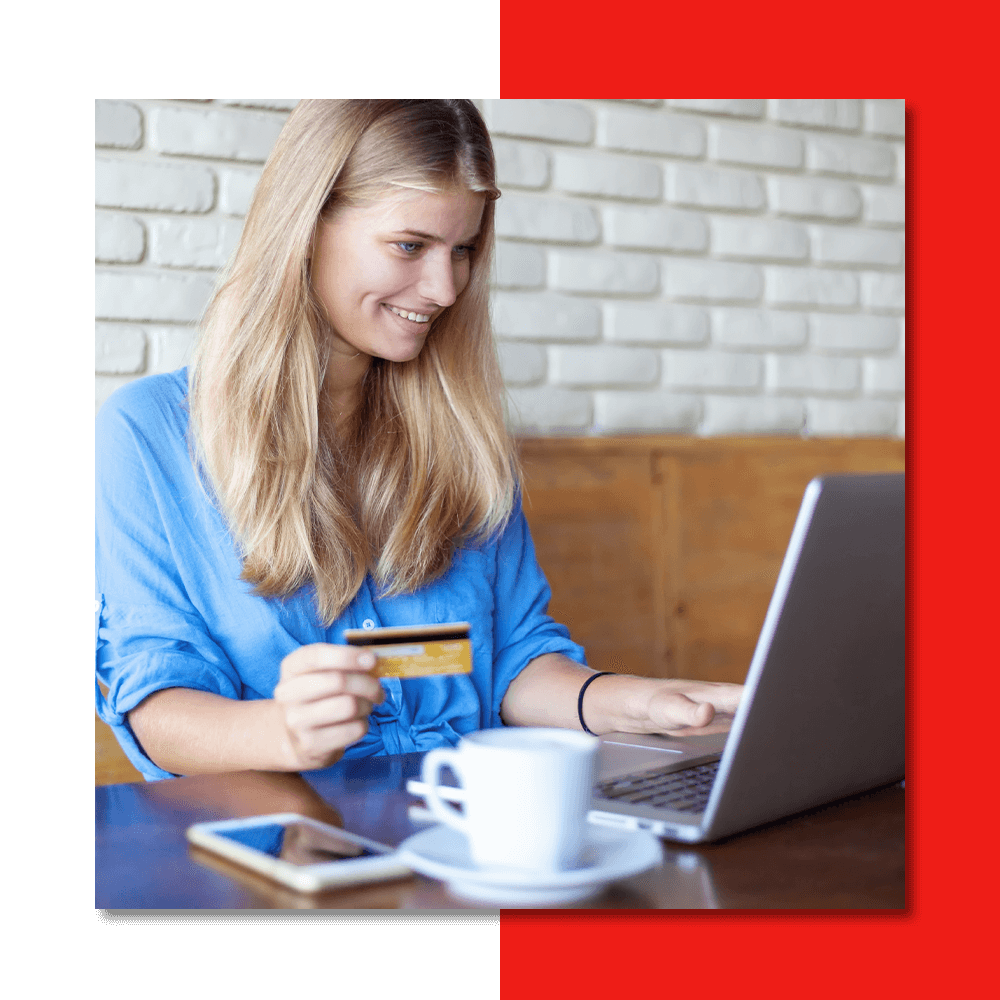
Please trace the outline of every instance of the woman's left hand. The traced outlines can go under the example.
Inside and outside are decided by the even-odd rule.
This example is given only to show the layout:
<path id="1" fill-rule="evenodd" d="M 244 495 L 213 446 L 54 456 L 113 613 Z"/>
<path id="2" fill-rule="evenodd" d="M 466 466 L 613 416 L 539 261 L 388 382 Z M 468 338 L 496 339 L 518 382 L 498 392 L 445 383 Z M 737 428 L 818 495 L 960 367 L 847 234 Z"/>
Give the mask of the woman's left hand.
<path id="1" fill-rule="evenodd" d="M 648 679 L 647 684 L 642 686 L 642 696 L 638 685 L 631 702 L 630 713 L 641 728 L 629 731 L 653 733 L 664 733 L 674 736 L 706 735 L 728 730 L 743 692 L 743 686 L 737 684 L 679 679 Z"/>
<path id="2" fill-rule="evenodd" d="M 718 682 L 643 677 L 610 673 L 596 678 L 586 689 L 581 710 L 588 727 L 593 733 L 626 732 L 638 734 L 701 735 L 727 730 L 743 693 L 743 685 Z M 580 727 L 578 711 L 579 692 L 593 672 L 560 654 L 550 653 L 533 660 L 511 683 L 501 707 L 502 720 L 508 725 Z"/>

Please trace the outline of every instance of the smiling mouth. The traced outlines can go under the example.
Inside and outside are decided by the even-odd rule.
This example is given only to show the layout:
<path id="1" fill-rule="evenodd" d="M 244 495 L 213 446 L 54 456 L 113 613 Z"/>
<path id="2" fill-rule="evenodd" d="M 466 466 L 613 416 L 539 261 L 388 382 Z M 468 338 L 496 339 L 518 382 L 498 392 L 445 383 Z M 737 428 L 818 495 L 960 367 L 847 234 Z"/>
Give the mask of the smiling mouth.
<path id="1" fill-rule="evenodd" d="M 391 305 L 386 304 L 386 308 L 391 312 L 400 317 L 416 323 L 425 324 L 429 322 L 431 318 L 430 315 L 413 312 L 400 309 Z"/>

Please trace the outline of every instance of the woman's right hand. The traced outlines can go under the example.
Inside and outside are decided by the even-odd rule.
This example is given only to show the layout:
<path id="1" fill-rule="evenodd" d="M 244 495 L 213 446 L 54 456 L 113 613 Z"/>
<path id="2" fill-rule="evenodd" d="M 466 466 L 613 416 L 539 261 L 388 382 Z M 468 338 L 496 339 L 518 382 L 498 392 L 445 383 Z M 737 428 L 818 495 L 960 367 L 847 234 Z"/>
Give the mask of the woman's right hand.
<path id="1" fill-rule="evenodd" d="M 361 739 L 368 730 L 368 717 L 374 705 L 383 702 L 384 693 L 379 681 L 371 673 L 377 659 L 372 651 L 349 646 L 316 643 L 300 647 L 282 659 L 279 683 L 274 690 L 274 699 L 282 716 L 291 746 L 292 765 L 296 771 L 327 767 L 339 760 L 347 746 Z"/>

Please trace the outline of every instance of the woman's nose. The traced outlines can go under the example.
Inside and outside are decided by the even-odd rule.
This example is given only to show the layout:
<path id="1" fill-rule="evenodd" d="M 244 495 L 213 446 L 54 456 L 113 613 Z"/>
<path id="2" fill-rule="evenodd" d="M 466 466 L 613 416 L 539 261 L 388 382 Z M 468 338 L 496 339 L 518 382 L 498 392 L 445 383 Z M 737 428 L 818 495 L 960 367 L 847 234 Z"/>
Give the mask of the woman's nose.
<path id="1" fill-rule="evenodd" d="M 422 296 L 440 307 L 448 307 L 454 303 L 460 290 L 455 271 L 456 265 L 449 254 L 430 254 L 425 260 L 421 275 L 419 290 Z"/>

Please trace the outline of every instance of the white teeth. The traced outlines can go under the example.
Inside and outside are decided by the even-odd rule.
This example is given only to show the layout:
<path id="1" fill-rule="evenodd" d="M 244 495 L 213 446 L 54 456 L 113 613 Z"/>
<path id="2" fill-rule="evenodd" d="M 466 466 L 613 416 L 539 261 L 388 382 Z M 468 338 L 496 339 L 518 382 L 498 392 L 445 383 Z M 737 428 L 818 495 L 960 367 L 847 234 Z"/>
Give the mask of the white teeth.
<path id="1" fill-rule="evenodd" d="M 418 314 L 414 312 L 405 312 L 391 306 L 388 306 L 389 310 L 401 317 L 419 323 L 428 323 L 431 316 L 427 315 Z"/>

